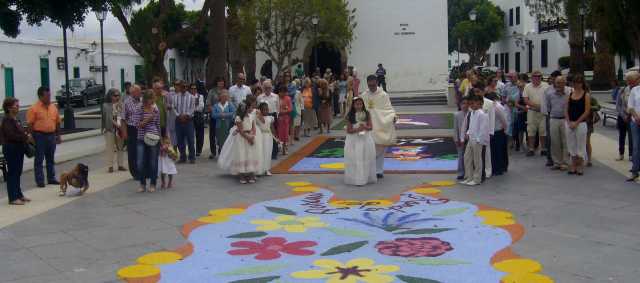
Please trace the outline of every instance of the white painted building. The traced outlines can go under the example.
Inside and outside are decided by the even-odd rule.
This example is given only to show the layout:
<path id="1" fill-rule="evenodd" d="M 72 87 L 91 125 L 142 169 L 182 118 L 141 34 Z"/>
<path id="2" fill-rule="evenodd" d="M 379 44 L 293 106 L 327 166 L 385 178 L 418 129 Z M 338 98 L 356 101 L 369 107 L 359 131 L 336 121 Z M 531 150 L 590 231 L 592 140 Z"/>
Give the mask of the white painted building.
<path id="1" fill-rule="evenodd" d="M 322 43 L 314 47 L 305 40 L 301 40 L 293 57 L 303 61 L 306 71 L 313 67 L 314 50 L 318 50 L 320 68 L 332 67 L 334 74 L 348 66 L 355 66 L 361 81 L 361 90 L 365 87 L 367 75 L 375 73 L 378 63 L 382 63 L 387 71 L 387 85 L 390 93 L 422 93 L 445 90 L 447 86 L 448 67 L 447 36 L 447 0 L 349 0 L 350 9 L 355 8 L 357 25 L 355 31 L 355 39 L 350 50 L 333 50 Z M 264 53 L 257 53 L 257 71 L 268 58 Z"/>
<path id="2" fill-rule="evenodd" d="M 505 70 L 529 73 L 533 70 L 539 70 L 547 75 L 556 70 L 560 69 L 558 62 L 559 58 L 570 55 L 567 25 L 553 20 L 541 23 L 532 15 L 524 0 L 490 0 L 495 4 L 505 13 L 504 23 L 505 31 L 505 36 L 497 42 L 493 43 L 488 52 L 488 60 L 485 65 L 498 67 Z M 621 58 L 616 57 L 616 71 L 621 63 L 623 70 L 635 66 L 638 62 L 633 58 Z M 587 38 L 591 35 L 588 31 L 584 33 Z"/>
<path id="3" fill-rule="evenodd" d="M 63 65 L 58 65 L 63 63 L 64 53 L 62 42 L 58 42 L 17 38 L 13 39 L 0 36 L 0 94 L 3 100 L 5 96 L 13 96 L 20 99 L 21 106 L 29 106 L 37 100 L 36 89 L 42 85 L 48 85 L 54 95 L 65 82 Z M 123 89 L 125 81 L 136 82 L 143 80 L 143 59 L 131 48 L 127 42 L 105 42 L 105 64 L 108 69 L 105 74 L 107 88 Z M 102 83 L 101 72 L 91 72 L 92 67 L 99 67 L 101 63 L 100 47 L 98 38 L 98 45 L 92 46 L 93 41 L 74 41 L 68 43 L 69 73 L 69 78 L 79 77 L 95 79 L 97 83 Z M 165 63 L 171 79 L 183 79 L 187 71 L 184 62 L 173 49 L 166 54 Z"/>

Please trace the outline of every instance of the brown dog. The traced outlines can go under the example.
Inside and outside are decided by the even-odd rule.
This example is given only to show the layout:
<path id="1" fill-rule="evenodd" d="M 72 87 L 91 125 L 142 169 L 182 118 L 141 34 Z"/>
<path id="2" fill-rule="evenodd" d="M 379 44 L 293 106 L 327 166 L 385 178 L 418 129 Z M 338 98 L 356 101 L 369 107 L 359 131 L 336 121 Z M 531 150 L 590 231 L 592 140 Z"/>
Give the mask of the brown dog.
<path id="1" fill-rule="evenodd" d="M 67 173 L 63 173 L 60 178 L 60 189 L 59 196 L 66 196 L 67 187 L 69 186 L 80 189 L 81 188 L 79 195 L 83 194 L 88 190 L 89 186 L 88 175 L 89 171 L 89 167 L 79 162 L 71 171 Z"/>

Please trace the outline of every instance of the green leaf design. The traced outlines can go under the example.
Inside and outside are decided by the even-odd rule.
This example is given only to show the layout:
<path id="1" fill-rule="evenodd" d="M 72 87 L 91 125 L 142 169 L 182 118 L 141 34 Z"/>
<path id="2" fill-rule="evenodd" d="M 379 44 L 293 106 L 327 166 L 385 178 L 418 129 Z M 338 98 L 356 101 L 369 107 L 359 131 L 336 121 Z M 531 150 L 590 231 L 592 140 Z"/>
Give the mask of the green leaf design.
<path id="1" fill-rule="evenodd" d="M 467 211 L 469 209 L 465 207 L 460 207 L 462 208 L 454 208 L 442 210 L 435 213 L 434 216 L 444 217 L 447 216 L 451 216 L 463 213 Z"/>
<path id="2" fill-rule="evenodd" d="M 397 235 L 410 235 L 429 234 L 434 234 L 452 230 L 454 230 L 454 228 L 426 228 L 424 229 L 419 229 L 411 230 L 395 233 Z"/>
<path id="3" fill-rule="evenodd" d="M 287 267 L 287 264 L 272 264 L 270 265 L 260 265 L 256 266 L 244 267 L 225 272 L 216 274 L 222 276 L 233 276 L 250 275 L 266 273 L 276 271 Z"/>
<path id="4" fill-rule="evenodd" d="M 434 266 L 460 265 L 465 264 L 470 264 L 470 262 L 462 261 L 463 260 L 447 259 L 423 258 L 420 258 L 422 259 L 410 259 L 406 260 L 406 263 L 415 264 L 415 265 Z"/>
<path id="5" fill-rule="evenodd" d="M 333 148 L 329 149 L 324 149 L 313 155 L 313 157 L 328 158 L 339 158 L 344 156 L 344 148 Z"/>
<path id="6" fill-rule="evenodd" d="M 285 208 L 275 207 L 271 207 L 267 206 L 266 209 L 271 212 L 276 214 L 289 215 L 293 216 L 297 215 L 296 212 L 293 211 Z"/>
<path id="7" fill-rule="evenodd" d="M 280 276 L 270 276 L 268 277 L 253 278 L 251 279 L 238 280 L 230 282 L 228 283 L 266 283 L 271 282 L 275 280 L 280 278 Z"/>
<path id="8" fill-rule="evenodd" d="M 257 231 L 253 232 L 248 232 L 231 235 L 226 238 L 256 238 L 263 237 L 267 235 L 269 235 L 265 232 L 260 231 Z"/>
<path id="9" fill-rule="evenodd" d="M 442 282 L 438 281 L 430 279 L 416 277 L 401 275 L 397 275 L 396 277 L 404 282 L 409 283 L 440 283 Z"/>
<path id="10" fill-rule="evenodd" d="M 358 230 L 353 229 L 349 229 L 330 227 L 325 228 L 325 229 L 339 236 L 353 237 L 358 238 L 369 238 L 369 234 L 365 232 Z"/>
<path id="11" fill-rule="evenodd" d="M 360 248 L 368 244 L 368 241 L 358 241 L 360 242 L 355 242 L 347 244 L 336 246 L 328 250 L 321 254 L 321 256 L 329 256 L 334 255 L 351 252 Z"/>

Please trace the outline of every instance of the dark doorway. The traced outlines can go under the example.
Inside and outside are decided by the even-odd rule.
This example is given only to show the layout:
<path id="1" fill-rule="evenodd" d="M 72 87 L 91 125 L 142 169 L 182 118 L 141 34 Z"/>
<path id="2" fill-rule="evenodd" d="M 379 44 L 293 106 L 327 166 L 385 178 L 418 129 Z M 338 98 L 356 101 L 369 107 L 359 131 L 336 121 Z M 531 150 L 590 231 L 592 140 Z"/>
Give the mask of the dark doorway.
<path id="1" fill-rule="evenodd" d="M 340 51 L 336 48 L 329 44 L 324 42 L 321 42 L 314 47 L 309 58 L 309 64 L 308 73 L 312 74 L 316 67 L 316 52 L 317 54 L 317 66 L 319 66 L 321 70 L 321 74 L 324 74 L 327 68 L 331 68 L 333 74 L 337 75 L 342 73 L 342 60 Z"/>

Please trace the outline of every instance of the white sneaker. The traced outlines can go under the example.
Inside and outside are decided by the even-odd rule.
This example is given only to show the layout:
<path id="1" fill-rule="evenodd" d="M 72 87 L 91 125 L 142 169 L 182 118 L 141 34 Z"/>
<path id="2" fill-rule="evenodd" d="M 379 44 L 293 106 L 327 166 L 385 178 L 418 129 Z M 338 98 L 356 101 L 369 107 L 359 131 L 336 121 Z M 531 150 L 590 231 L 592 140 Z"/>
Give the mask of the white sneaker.
<path id="1" fill-rule="evenodd" d="M 264 175 L 268 176 L 272 176 L 272 173 L 270 171 L 266 171 L 266 174 Z"/>
<path id="2" fill-rule="evenodd" d="M 474 181 L 470 181 L 472 182 L 469 182 L 465 185 L 472 186 L 477 186 L 481 184 Z"/>
<path id="3" fill-rule="evenodd" d="M 464 180 L 459 182 L 459 184 L 466 185 L 472 180 L 465 180 L 467 179 Z"/>

